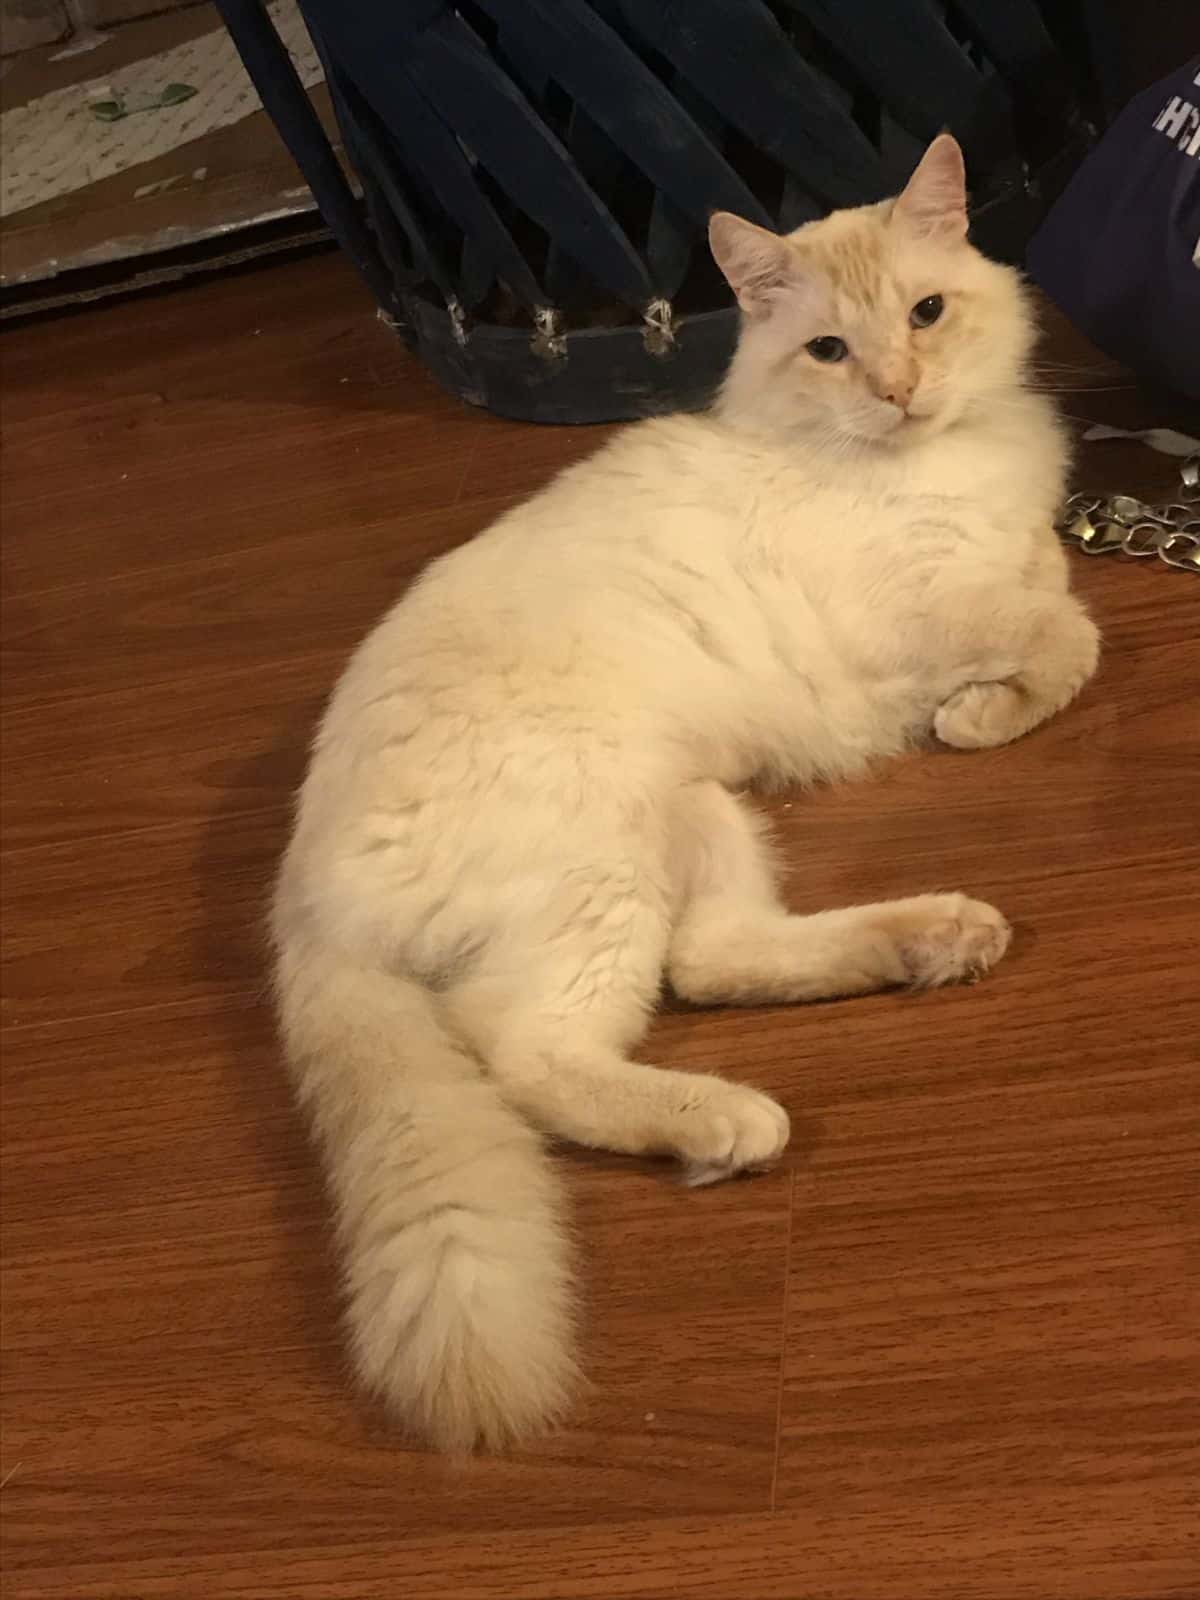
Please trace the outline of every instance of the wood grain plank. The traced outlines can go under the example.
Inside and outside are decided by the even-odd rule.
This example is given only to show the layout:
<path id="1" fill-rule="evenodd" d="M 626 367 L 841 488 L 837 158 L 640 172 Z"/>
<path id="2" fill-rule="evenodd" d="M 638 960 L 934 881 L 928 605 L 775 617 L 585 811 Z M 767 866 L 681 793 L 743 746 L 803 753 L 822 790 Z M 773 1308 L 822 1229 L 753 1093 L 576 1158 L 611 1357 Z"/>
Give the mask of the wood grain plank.
<path id="1" fill-rule="evenodd" d="M 336 641 L 346 653 L 428 561 L 480 530 L 499 509 L 477 502 L 459 508 L 452 504 L 409 519 L 389 516 L 382 521 L 291 535 L 283 543 L 255 544 L 230 555 L 196 556 L 161 569 L 140 570 L 105 582 L 103 596 L 66 587 L 8 599 L 0 609 L 1 664 L 9 707 L 44 706 L 94 694 L 175 682 L 205 672 L 239 668 L 265 670 L 275 663 Z"/>
<path id="2" fill-rule="evenodd" d="M 89 696 L 49 718 L 41 705 L 10 712 L 0 720 L 6 762 L 21 782 L 5 785 L 0 801 L 4 846 L 9 851 L 97 839 L 174 823 L 200 830 L 221 818 L 285 806 L 302 780 L 311 734 L 347 653 L 345 642 L 274 663 L 269 671 L 253 668 L 188 676 L 153 695 L 140 686 Z"/>
<path id="3" fill-rule="evenodd" d="M 267 1556 L 243 1554 L 236 1546 L 206 1557 L 156 1558 L 70 1563 L 24 1580 L 19 1600 L 174 1600 L 202 1595 L 224 1600 L 374 1600 L 402 1575 L 406 1590 L 431 1600 L 724 1600 L 734 1595 L 751 1600 L 876 1600 L 1045 1600 L 1048 1592 L 1058 1600 L 1193 1600 L 1197 1563 L 1175 1549 L 1179 1527 L 1186 1527 L 1195 1503 L 1178 1485 L 1164 1484 L 1147 1491 L 1097 1484 L 1088 1493 L 1089 1518 L 1080 1521 L 1078 1494 L 1068 1489 L 1040 1498 L 1014 1491 L 997 1499 L 986 1527 L 953 1495 L 915 1521 L 902 1493 L 886 1508 L 847 1506 L 832 1516 L 741 1516 L 652 1519 L 528 1531 L 401 1537 L 392 1532 L 369 1546 L 347 1536 L 330 1549 L 281 1537 Z"/>
<path id="4" fill-rule="evenodd" d="M 345 530 L 396 522 L 453 501 L 474 441 L 474 422 L 459 417 L 431 437 L 425 426 L 406 429 L 401 417 L 386 436 L 379 423 L 315 408 L 294 418 L 285 433 L 277 428 L 278 411 L 265 402 L 258 411 L 243 410 L 237 429 L 215 442 L 181 475 L 179 456 L 186 444 L 186 423 L 176 423 L 181 438 L 163 438 L 136 450 L 134 438 L 98 439 L 95 450 L 113 481 L 67 487 L 57 471 L 30 501 L 6 504 L 5 579 L 10 606 L 30 595 L 66 588 L 80 605 L 79 573 L 87 570 L 83 553 L 106 545 L 122 552 L 109 581 L 201 560 L 232 560 L 244 552 L 274 551 L 294 538 L 298 526 L 319 528 L 334 545 Z M 190 417 L 203 408 L 175 400 L 172 405 Z M 245 459 L 247 436 L 262 439 L 249 462 Z M 127 428 L 148 426 L 143 416 Z"/>
<path id="5" fill-rule="evenodd" d="M 619 430 L 602 424 L 585 427 L 558 426 L 531 430 L 524 425 L 490 415 L 482 415 L 463 484 L 462 497 L 464 501 L 487 500 L 496 497 L 525 498 L 539 490 L 558 473 L 593 454 Z"/>
<path id="6" fill-rule="evenodd" d="M 171 827 L 89 844 L 15 853 L 5 857 L 7 931 L 4 943 L 2 1015 L 5 1027 L 214 998 L 229 1001 L 266 988 L 265 916 L 274 863 L 286 840 L 288 818 L 283 808 L 214 826 L 207 836 Z"/>
<path id="7" fill-rule="evenodd" d="M 113 307 L 54 324 L 57 361 L 50 366 L 26 353 L 38 349 L 29 329 L 6 337 L 3 436 L 6 466 L 3 574 L 9 597 L 76 584 L 101 570 L 107 578 L 205 556 L 228 555 L 286 538 L 300 527 L 323 528 L 335 542 L 341 529 L 445 505 L 458 490 L 480 426 L 475 414 L 453 402 L 406 356 L 398 339 L 371 315 L 368 300 L 350 272 L 343 283 L 337 263 L 302 262 L 289 269 L 277 295 L 236 297 L 212 282 L 175 303 L 155 302 L 156 339 L 129 338 L 129 313 Z"/>

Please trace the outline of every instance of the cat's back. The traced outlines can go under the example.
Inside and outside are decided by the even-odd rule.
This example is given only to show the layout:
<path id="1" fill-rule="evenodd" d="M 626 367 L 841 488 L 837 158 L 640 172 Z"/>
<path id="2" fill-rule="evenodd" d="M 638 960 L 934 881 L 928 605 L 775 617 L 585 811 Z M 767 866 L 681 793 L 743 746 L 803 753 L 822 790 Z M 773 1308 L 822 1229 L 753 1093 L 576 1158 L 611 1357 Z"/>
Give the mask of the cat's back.
<path id="1" fill-rule="evenodd" d="M 630 425 L 456 549 L 430 563 L 369 634 L 347 668 L 335 700 L 342 710 L 375 698 L 382 677 L 402 677 L 429 687 L 469 681 L 476 695 L 490 682 L 498 692 L 578 693 L 578 679 L 644 682 L 651 663 L 663 669 L 696 626 L 689 617 L 721 606 L 752 465 L 729 433 L 706 416 L 677 415 Z"/>
<path id="2" fill-rule="evenodd" d="M 681 415 L 632 424 L 601 445 L 593 455 L 565 469 L 540 490 L 506 511 L 471 539 L 429 565 L 376 630 L 437 628 L 444 634 L 473 633 L 477 645 L 494 634 L 510 650 L 520 641 L 571 633 L 603 619 L 606 601 L 651 582 L 672 591 L 691 571 L 715 576 L 735 539 L 749 465 L 725 431 L 705 417 Z"/>
<path id="3" fill-rule="evenodd" d="M 648 541 L 662 524 L 663 517 L 685 512 L 710 518 L 735 511 L 745 478 L 754 469 L 739 439 L 708 416 L 679 414 L 627 425 L 589 456 L 559 473 L 546 486 L 509 511 L 463 551 L 488 555 L 493 545 L 523 543 L 537 552 L 548 535 L 556 548 L 594 542 L 601 553 Z"/>

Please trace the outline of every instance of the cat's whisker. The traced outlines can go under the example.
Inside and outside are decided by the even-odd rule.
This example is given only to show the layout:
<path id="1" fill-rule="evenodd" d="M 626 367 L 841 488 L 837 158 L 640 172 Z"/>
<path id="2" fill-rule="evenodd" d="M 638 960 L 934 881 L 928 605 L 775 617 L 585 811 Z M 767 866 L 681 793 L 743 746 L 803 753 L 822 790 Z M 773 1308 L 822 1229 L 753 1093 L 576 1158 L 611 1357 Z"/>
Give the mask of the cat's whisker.
<path id="1" fill-rule="evenodd" d="M 1061 373 L 1082 376 L 1093 374 L 1100 376 L 1114 376 L 1115 366 L 1111 361 L 1099 361 L 1090 363 L 1062 362 L 1034 356 L 1026 363 L 1026 370 L 1038 372 Z"/>
<path id="2" fill-rule="evenodd" d="M 1027 382 L 1024 386 L 1029 392 L 1051 394 L 1079 394 L 1121 392 L 1128 392 L 1139 388 L 1135 380 L 1123 383 L 1103 384 L 1050 384 L 1034 382 Z"/>
<path id="3" fill-rule="evenodd" d="M 986 403 L 991 410 L 1008 408 L 1020 413 L 1027 413 L 1027 407 L 1023 399 L 1000 396 L 994 396 Z M 1057 416 L 1085 426 L 1094 426 L 1100 424 L 1101 419 L 1077 414 L 1057 406 L 1054 411 Z"/>

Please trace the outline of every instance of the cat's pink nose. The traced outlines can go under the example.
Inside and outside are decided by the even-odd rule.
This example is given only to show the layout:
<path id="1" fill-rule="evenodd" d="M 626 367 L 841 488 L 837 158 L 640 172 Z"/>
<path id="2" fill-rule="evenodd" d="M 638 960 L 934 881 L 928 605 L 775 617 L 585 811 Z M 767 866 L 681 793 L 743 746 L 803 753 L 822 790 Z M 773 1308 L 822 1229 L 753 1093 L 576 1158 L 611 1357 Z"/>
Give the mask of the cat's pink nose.
<path id="1" fill-rule="evenodd" d="M 916 387 L 915 379 L 905 375 L 890 373 L 868 380 L 872 391 L 877 397 L 906 412 L 910 404 Z"/>

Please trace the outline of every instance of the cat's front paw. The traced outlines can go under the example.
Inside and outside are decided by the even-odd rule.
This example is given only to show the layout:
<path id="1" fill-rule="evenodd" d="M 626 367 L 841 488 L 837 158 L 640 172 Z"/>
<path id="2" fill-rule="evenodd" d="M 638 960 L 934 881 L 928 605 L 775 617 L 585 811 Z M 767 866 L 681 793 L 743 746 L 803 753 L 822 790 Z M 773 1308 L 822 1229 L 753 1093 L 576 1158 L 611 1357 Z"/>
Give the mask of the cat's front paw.
<path id="1" fill-rule="evenodd" d="M 899 953 L 909 984 L 917 988 L 933 987 L 981 976 L 1004 955 L 1011 938 L 1011 927 L 997 908 L 959 893 L 923 895 L 890 904 L 883 925 Z"/>
<path id="2" fill-rule="evenodd" d="M 978 749 L 1002 745 L 1019 737 L 1040 719 L 1032 707 L 1028 695 L 1010 683 L 970 683 L 949 697 L 936 711 L 933 725 L 936 736 L 943 744 L 960 749 Z"/>
<path id="3" fill-rule="evenodd" d="M 787 1112 L 768 1096 L 738 1084 L 727 1084 L 714 1078 L 701 1103 L 683 1113 L 679 1150 L 685 1164 L 685 1180 L 690 1187 L 717 1183 L 739 1172 L 761 1170 L 772 1165 L 781 1154 L 791 1133 Z"/>

